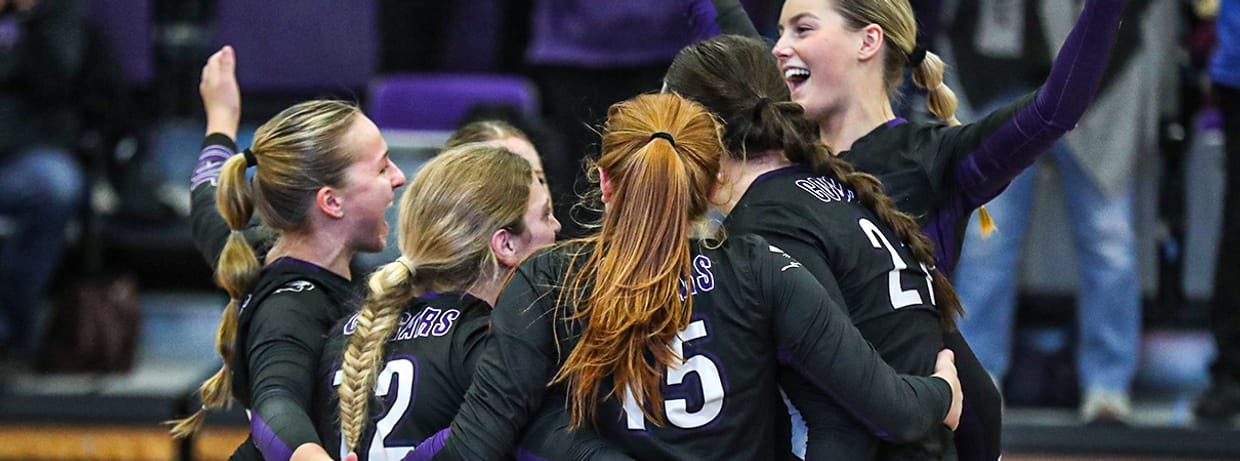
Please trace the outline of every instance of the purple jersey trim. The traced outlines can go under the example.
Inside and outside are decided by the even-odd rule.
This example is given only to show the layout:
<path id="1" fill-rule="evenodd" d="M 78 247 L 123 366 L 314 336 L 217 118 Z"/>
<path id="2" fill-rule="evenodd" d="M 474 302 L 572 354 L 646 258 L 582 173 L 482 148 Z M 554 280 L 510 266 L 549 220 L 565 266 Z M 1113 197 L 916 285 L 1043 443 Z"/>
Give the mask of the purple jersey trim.
<path id="1" fill-rule="evenodd" d="M 251 433 L 253 442 L 267 460 L 287 460 L 291 458 L 293 452 L 266 423 L 259 414 L 253 413 L 251 421 Z"/>
<path id="2" fill-rule="evenodd" d="M 451 428 L 447 427 L 437 432 L 430 437 L 426 439 L 413 450 L 406 454 L 401 461 L 429 461 L 444 447 L 451 432 Z"/>
<path id="3" fill-rule="evenodd" d="M 548 459 L 537 455 L 529 451 L 522 449 L 517 449 L 515 455 L 516 461 L 549 461 Z"/>
<path id="4" fill-rule="evenodd" d="M 225 162 L 235 153 L 225 147 L 217 145 L 210 145 L 203 149 L 198 160 L 197 164 L 191 177 L 191 191 L 195 189 L 202 184 L 209 182 L 213 187 L 218 186 L 218 179 Z"/>
<path id="5" fill-rule="evenodd" d="M 885 127 L 890 128 L 898 126 L 907 123 L 907 119 L 901 117 L 897 117 L 885 123 Z"/>
<path id="6" fill-rule="evenodd" d="M 272 266 L 277 265 L 294 265 L 316 270 L 326 270 L 326 269 L 313 263 L 289 256 L 284 256 L 271 263 Z"/>

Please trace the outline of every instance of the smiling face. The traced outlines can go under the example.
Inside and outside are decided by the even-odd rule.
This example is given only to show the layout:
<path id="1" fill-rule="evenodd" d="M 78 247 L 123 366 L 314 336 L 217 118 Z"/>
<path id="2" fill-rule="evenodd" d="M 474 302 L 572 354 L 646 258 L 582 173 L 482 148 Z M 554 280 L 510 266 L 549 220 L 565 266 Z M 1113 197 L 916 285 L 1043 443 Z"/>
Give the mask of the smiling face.
<path id="1" fill-rule="evenodd" d="M 346 151 L 355 153 L 355 160 L 346 170 L 345 186 L 340 189 L 345 209 L 345 218 L 350 220 L 350 244 L 356 251 L 375 252 L 383 250 L 386 245 L 389 226 L 385 219 L 385 212 L 395 199 L 395 189 L 404 184 L 406 179 L 403 173 L 388 157 L 388 148 L 377 127 L 366 117 L 359 115 L 342 140 L 342 146 Z"/>
<path id="2" fill-rule="evenodd" d="M 851 86 L 858 69 L 857 51 L 861 46 L 864 36 L 862 32 L 848 29 L 846 20 L 835 10 L 831 0 L 787 0 L 780 16 L 780 38 L 773 50 L 780 68 L 789 87 L 793 100 L 805 107 L 807 119 L 818 120 L 824 118 L 841 108 L 855 91 Z"/>

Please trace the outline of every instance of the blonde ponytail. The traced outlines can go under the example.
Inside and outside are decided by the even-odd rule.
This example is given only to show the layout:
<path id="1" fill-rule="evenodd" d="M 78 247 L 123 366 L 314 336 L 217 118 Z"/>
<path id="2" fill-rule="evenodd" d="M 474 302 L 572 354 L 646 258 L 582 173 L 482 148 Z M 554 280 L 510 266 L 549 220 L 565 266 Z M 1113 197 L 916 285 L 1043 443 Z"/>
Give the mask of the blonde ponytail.
<path id="1" fill-rule="evenodd" d="M 250 185 L 245 176 L 247 165 L 244 155 L 238 154 L 228 159 L 223 167 L 216 195 L 217 209 L 231 230 L 219 259 L 215 276 L 217 284 L 226 290 L 230 299 L 222 314 L 216 337 L 216 349 L 222 360 L 221 368 L 200 386 L 201 407 L 192 415 L 184 419 L 167 422 L 173 425 L 171 432 L 174 437 L 180 439 L 190 436 L 201 428 L 207 410 L 227 407 L 232 401 L 232 375 L 228 365 L 233 361 L 241 304 L 256 284 L 261 267 L 253 250 L 241 232 L 248 224 L 252 216 L 254 208 Z"/>
<path id="2" fill-rule="evenodd" d="M 927 104 L 930 112 L 950 126 L 961 125 L 955 114 L 958 104 L 958 99 L 954 92 L 944 81 L 945 65 L 937 55 L 927 51 L 920 64 L 913 68 L 912 77 L 914 83 L 927 91 Z"/>

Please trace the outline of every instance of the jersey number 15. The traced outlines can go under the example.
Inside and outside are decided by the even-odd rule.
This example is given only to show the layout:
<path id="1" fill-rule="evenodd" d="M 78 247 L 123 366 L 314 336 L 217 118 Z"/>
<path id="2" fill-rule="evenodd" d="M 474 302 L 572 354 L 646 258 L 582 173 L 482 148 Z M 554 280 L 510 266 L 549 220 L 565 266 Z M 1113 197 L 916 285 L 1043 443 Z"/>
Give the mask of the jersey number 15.
<path id="1" fill-rule="evenodd" d="M 673 339 L 672 346 L 675 353 L 685 361 L 667 368 L 665 379 L 668 386 L 680 385 L 689 373 L 696 373 L 701 384 L 703 401 L 701 408 L 696 411 L 690 411 L 687 399 L 680 398 L 663 401 L 666 418 L 671 425 L 685 430 L 705 426 L 718 417 L 723 408 L 724 390 L 718 366 L 708 357 L 704 355 L 684 356 L 683 344 L 688 341 L 704 338 L 708 335 L 705 320 L 697 320 L 692 322 Z M 646 421 L 631 389 L 626 388 L 623 408 L 626 418 L 627 428 L 631 430 L 646 430 Z"/>

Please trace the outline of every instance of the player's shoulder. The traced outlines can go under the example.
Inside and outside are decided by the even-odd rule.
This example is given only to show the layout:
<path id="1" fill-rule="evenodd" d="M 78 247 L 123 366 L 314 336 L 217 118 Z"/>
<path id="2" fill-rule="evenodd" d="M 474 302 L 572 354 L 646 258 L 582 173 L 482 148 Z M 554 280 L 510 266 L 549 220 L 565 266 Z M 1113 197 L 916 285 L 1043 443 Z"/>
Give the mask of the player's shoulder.
<path id="1" fill-rule="evenodd" d="M 743 280 L 752 281 L 754 276 L 773 267 L 777 268 L 795 260 L 780 248 L 759 235 L 755 234 L 729 235 L 721 241 L 701 241 L 696 246 L 701 249 L 695 252 L 712 260 L 717 271 L 730 271 Z"/>
<path id="2" fill-rule="evenodd" d="M 859 201 L 857 194 L 848 184 L 831 174 L 815 172 L 804 166 L 796 165 L 778 171 L 776 175 L 754 182 L 737 206 L 754 216 L 764 216 L 764 220 L 781 216 L 795 220 L 803 220 L 824 212 L 829 213 L 838 208 L 848 209 Z"/>

